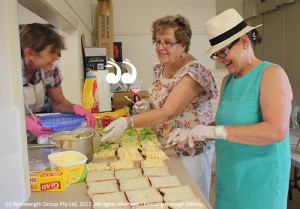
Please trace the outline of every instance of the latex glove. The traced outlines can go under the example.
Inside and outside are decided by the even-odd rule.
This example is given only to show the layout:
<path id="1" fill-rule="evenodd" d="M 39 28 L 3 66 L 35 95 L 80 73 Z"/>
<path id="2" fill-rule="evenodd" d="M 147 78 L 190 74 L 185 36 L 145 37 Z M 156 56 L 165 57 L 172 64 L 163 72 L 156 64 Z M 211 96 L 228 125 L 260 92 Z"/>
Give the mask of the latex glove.
<path id="1" fill-rule="evenodd" d="M 126 129 L 127 129 L 128 125 L 127 120 L 123 117 L 121 117 L 116 120 L 115 120 L 109 124 L 106 128 L 103 129 L 103 131 L 109 131 L 109 133 L 103 136 L 101 140 L 102 141 L 112 141 L 117 139 L 121 137 Z"/>
<path id="2" fill-rule="evenodd" d="M 39 137 L 43 135 L 48 135 L 53 134 L 52 130 L 49 128 L 44 128 L 38 123 L 33 119 L 31 115 L 26 115 L 25 117 L 26 125 L 26 129 L 34 135 L 34 136 Z M 36 120 L 39 122 L 43 121 L 39 118 L 40 117 L 35 116 Z"/>
<path id="3" fill-rule="evenodd" d="M 212 126 L 198 125 L 194 127 L 190 133 L 188 138 L 188 142 L 190 147 L 194 147 L 194 141 L 205 141 L 205 139 L 215 139 L 219 138 L 226 139 L 227 135 L 227 132 L 224 126 Z"/>
<path id="4" fill-rule="evenodd" d="M 172 146 L 177 144 L 183 141 L 187 141 L 190 133 L 191 131 L 191 129 L 185 129 L 178 128 L 174 129 L 169 135 L 169 138 L 167 142 L 167 146 Z"/>
<path id="5" fill-rule="evenodd" d="M 139 101 L 138 101 L 134 104 L 132 108 L 133 108 L 134 111 L 141 113 L 145 112 L 150 110 L 150 102 L 146 100 L 141 100 Z"/>
<path id="6" fill-rule="evenodd" d="M 96 123 L 96 119 L 95 118 L 91 112 L 83 108 L 82 106 L 78 105 L 74 105 L 74 111 L 76 115 L 84 116 L 86 119 L 88 126 L 92 128 L 95 128 Z"/>

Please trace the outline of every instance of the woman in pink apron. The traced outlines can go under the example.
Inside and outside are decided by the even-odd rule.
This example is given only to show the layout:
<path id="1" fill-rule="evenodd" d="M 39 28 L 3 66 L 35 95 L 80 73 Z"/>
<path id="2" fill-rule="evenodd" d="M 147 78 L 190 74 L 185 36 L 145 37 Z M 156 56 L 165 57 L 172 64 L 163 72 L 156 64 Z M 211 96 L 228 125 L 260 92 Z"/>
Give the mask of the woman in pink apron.
<path id="1" fill-rule="evenodd" d="M 62 77 L 58 68 L 55 63 L 59 58 L 60 50 L 66 49 L 62 37 L 49 27 L 38 23 L 21 26 L 20 32 L 20 36 L 22 60 L 22 69 L 23 87 L 26 116 L 26 128 L 28 132 L 30 132 L 28 140 L 30 141 L 34 138 L 43 135 L 47 135 L 52 133 L 51 129 L 44 128 L 37 123 L 41 120 L 36 116 L 36 120 L 29 114 L 31 110 L 34 113 L 48 113 L 54 111 L 62 113 L 74 113 L 77 115 L 85 116 L 88 124 L 91 128 L 95 126 L 95 119 L 91 112 L 83 108 L 79 105 L 73 104 L 64 97 L 61 86 Z"/>

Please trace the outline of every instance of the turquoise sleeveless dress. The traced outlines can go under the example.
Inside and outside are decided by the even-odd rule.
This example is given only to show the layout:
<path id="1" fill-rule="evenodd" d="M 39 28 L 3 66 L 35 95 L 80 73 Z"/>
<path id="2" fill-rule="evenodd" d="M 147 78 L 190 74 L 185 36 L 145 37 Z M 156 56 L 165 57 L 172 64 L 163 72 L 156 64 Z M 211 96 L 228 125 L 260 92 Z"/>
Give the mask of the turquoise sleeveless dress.
<path id="1" fill-rule="evenodd" d="M 216 140 L 216 182 L 215 186 L 216 192 L 215 209 L 285 209 L 287 205 L 287 199 L 290 169 L 290 153 L 289 132 L 282 142 L 264 146 L 253 146 L 231 142 L 224 140 Z M 269 66 L 274 64 L 267 62 L 261 62 L 256 68 L 241 78 L 235 79 L 233 73 L 229 76 L 223 90 L 222 100 L 218 109 L 216 116 L 216 125 L 242 125 L 255 124 L 263 121 L 262 112 L 260 105 L 260 85 L 263 72 Z"/>

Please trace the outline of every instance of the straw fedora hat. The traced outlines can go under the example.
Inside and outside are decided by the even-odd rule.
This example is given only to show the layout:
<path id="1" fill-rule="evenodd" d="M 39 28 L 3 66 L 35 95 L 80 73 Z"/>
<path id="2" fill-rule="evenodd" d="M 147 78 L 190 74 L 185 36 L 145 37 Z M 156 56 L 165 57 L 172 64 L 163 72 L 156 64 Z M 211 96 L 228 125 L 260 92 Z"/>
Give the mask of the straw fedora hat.
<path id="1" fill-rule="evenodd" d="M 236 10 L 231 8 L 208 20 L 205 26 L 208 37 L 211 45 L 210 49 L 207 50 L 204 55 L 209 56 L 221 49 L 246 33 L 250 31 L 255 28 L 262 26 L 262 24 L 259 25 L 255 27 L 247 26 L 247 24 L 244 20 Z"/>

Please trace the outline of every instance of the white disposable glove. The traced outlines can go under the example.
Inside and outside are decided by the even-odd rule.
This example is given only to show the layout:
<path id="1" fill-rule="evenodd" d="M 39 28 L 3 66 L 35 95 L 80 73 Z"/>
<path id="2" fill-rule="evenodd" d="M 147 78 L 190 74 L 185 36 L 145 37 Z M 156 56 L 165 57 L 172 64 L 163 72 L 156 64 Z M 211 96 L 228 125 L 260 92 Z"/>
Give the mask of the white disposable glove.
<path id="1" fill-rule="evenodd" d="M 187 141 L 190 133 L 191 131 L 191 129 L 185 129 L 178 128 L 174 129 L 169 135 L 169 138 L 167 142 L 167 145 L 165 146 L 172 146 L 177 144 L 183 141 Z"/>
<path id="2" fill-rule="evenodd" d="M 139 101 L 138 101 L 134 104 L 132 108 L 133 108 L 134 111 L 141 113 L 145 112 L 150 110 L 150 102 L 146 100 L 141 100 Z"/>
<path id="3" fill-rule="evenodd" d="M 121 137 L 126 129 L 127 129 L 128 125 L 127 120 L 123 117 L 121 117 L 116 120 L 110 123 L 103 131 L 109 131 L 109 133 L 103 136 L 101 140 L 102 141 L 112 141 L 117 139 Z"/>
<path id="4" fill-rule="evenodd" d="M 196 125 L 191 131 L 188 138 L 188 142 L 190 147 L 194 147 L 194 141 L 205 141 L 205 139 L 218 139 L 216 138 L 226 139 L 227 135 L 227 132 L 224 126 L 214 126 Z"/>

